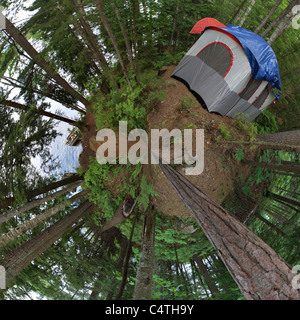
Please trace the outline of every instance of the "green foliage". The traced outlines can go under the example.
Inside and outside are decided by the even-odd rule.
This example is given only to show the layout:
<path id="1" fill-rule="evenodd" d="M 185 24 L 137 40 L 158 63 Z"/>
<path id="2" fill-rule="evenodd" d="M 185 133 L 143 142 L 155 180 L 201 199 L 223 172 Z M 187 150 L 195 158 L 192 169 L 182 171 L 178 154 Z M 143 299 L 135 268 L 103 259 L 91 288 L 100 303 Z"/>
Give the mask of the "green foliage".
<path id="1" fill-rule="evenodd" d="M 178 110 L 181 114 L 184 111 L 189 111 L 189 110 L 193 104 L 194 103 L 194 99 L 191 97 L 184 97 L 183 96 L 182 101 L 179 107 L 178 106 Z"/>
<path id="2" fill-rule="evenodd" d="M 275 114 L 268 110 L 266 110 L 260 114 L 255 120 L 255 123 L 257 127 L 257 133 L 261 134 L 265 134 L 278 132 L 278 123 Z"/>
<path id="3" fill-rule="evenodd" d="M 232 139 L 232 135 L 231 130 L 227 128 L 227 127 L 224 123 L 220 123 L 218 131 L 219 130 L 221 134 L 222 135 L 217 137 L 217 140 L 220 140 L 222 138 L 226 140 L 230 140 Z"/>
<path id="4" fill-rule="evenodd" d="M 244 194 L 249 195 L 251 194 L 251 188 L 248 186 L 244 186 L 243 185 L 242 190 L 244 193 Z"/>
<path id="5" fill-rule="evenodd" d="M 187 53 L 185 52 L 178 52 L 174 54 L 170 53 L 171 52 L 166 52 L 165 54 L 156 56 L 156 59 L 153 59 L 153 66 L 155 69 L 159 69 L 163 67 L 164 66 L 177 65 L 184 56 Z"/>
<path id="6" fill-rule="evenodd" d="M 151 198 L 157 196 L 157 195 L 154 190 L 152 184 L 148 184 L 147 180 L 145 175 L 143 175 L 141 181 L 140 187 L 141 191 L 139 196 L 138 197 L 138 204 L 141 209 L 145 211 L 148 208 L 150 201 Z"/>
<path id="7" fill-rule="evenodd" d="M 31 163 L 31 159 L 35 157 L 40 157 L 43 163 L 42 172 L 47 173 L 54 171 L 58 164 L 56 160 L 52 158 L 49 149 L 52 142 L 58 135 L 54 127 L 54 121 L 46 121 L 40 117 L 37 117 L 33 109 L 27 112 L 20 112 L 13 114 L 5 107 L 1 106 L 1 99 L 0 101 L 0 109 L 1 113 L 0 126 L 0 142 L 1 148 L 0 163 L 1 197 L 3 198 L 13 193 L 18 200 L 22 200 L 25 196 L 26 191 L 35 188 L 42 179 L 41 174 L 38 172 L 39 168 L 35 168 Z"/>
<path id="8" fill-rule="evenodd" d="M 256 123 L 252 122 L 249 122 L 249 116 L 242 113 L 240 113 L 234 116 L 237 121 L 237 125 L 238 129 L 242 131 L 250 142 L 255 141 L 256 133 L 257 135 L 258 131 Z"/>
<path id="9" fill-rule="evenodd" d="M 89 168 L 84 177 L 85 181 L 85 185 L 89 192 L 89 197 L 90 201 L 94 202 L 101 211 L 104 218 L 109 219 L 113 216 L 118 204 L 122 200 L 119 198 L 115 199 L 112 195 L 111 191 L 107 187 L 106 183 L 108 183 L 112 180 L 113 176 L 120 173 L 120 168 L 109 164 L 105 165 L 101 165 L 95 160 L 90 163 Z"/>
<path id="10" fill-rule="evenodd" d="M 153 277 L 154 287 L 153 293 L 152 296 L 153 299 L 161 299 L 159 300 L 167 299 L 171 296 L 178 299 L 182 298 L 182 300 L 185 296 L 185 294 L 179 290 L 184 285 L 182 284 L 176 285 L 175 281 L 169 281 L 162 278 L 155 274 Z"/>
<path id="11" fill-rule="evenodd" d="M 239 149 L 237 149 L 235 154 L 234 157 L 236 160 L 241 161 L 243 158 L 244 160 L 244 157 L 245 155 L 243 150 Z"/>
<path id="12" fill-rule="evenodd" d="M 155 106 L 162 98 L 162 91 L 160 91 L 158 87 L 159 83 L 152 71 L 151 71 L 142 75 L 140 85 L 132 78 L 131 83 L 132 88 L 130 88 L 123 78 L 121 80 L 120 89 L 112 89 L 109 94 L 96 99 L 94 107 L 96 115 L 96 124 L 98 129 L 107 128 L 118 128 L 119 121 L 127 121 L 129 131 L 136 128 L 144 128 L 146 124 L 146 110 L 152 110 Z M 88 87 L 93 90 L 97 86 L 93 83 Z"/>
<path id="13" fill-rule="evenodd" d="M 148 183 L 145 175 L 142 175 L 140 182 L 138 178 L 142 169 L 142 165 L 133 166 L 129 164 L 127 165 L 112 165 L 108 164 L 104 165 L 100 165 L 97 161 L 94 160 L 90 163 L 88 171 L 84 174 L 85 185 L 89 192 L 89 199 L 96 204 L 100 211 L 97 217 L 105 218 L 107 220 L 111 219 L 116 209 L 127 194 L 131 194 L 135 199 L 137 196 L 137 202 L 139 207 L 142 211 L 146 210 L 150 202 L 150 198 L 157 196 L 152 185 Z M 127 224 L 124 230 L 126 230 L 125 235 L 128 236 L 130 232 L 130 228 L 131 224 Z M 113 197 L 112 188 L 114 188 L 114 192 L 118 193 L 118 197 Z"/>

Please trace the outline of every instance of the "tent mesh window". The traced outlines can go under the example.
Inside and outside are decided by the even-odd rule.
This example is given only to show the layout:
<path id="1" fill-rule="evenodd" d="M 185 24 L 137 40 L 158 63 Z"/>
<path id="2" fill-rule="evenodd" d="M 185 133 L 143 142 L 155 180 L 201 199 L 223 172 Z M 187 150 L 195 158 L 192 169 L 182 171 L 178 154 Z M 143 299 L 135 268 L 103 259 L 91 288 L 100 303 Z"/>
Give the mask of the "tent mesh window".
<path id="1" fill-rule="evenodd" d="M 215 42 L 210 44 L 200 51 L 197 56 L 199 58 L 217 72 L 223 77 L 225 77 L 229 71 L 232 65 L 233 59 L 233 55 L 231 51 L 227 45 L 223 43 L 219 42 Z"/>
<path id="2" fill-rule="evenodd" d="M 261 84 L 263 82 L 260 80 L 256 80 L 252 78 L 251 78 L 244 90 L 239 94 L 241 98 L 245 100 L 249 100 L 253 95 Z"/>
<path id="3" fill-rule="evenodd" d="M 263 105 L 267 98 L 269 94 L 269 85 L 266 86 L 266 87 L 259 96 L 254 102 L 253 105 L 257 108 L 259 109 Z"/>

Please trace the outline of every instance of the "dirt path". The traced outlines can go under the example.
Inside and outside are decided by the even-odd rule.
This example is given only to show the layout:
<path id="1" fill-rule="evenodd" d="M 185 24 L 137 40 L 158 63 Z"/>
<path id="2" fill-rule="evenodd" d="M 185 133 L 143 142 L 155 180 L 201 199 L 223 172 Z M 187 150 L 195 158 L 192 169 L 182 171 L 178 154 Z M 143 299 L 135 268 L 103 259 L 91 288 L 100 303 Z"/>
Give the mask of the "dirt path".
<path id="1" fill-rule="evenodd" d="M 220 125 L 224 124 L 230 134 L 236 138 L 241 135 L 235 126 L 232 118 L 226 117 L 211 113 L 204 109 L 186 86 L 178 81 L 170 77 L 176 66 L 170 66 L 162 77 L 166 80 L 166 94 L 165 98 L 154 112 L 149 115 L 149 128 L 166 128 L 170 130 L 176 128 L 183 130 L 183 129 L 196 127 L 205 130 L 204 172 L 198 176 L 186 176 L 189 180 L 218 203 L 221 203 L 226 196 L 234 189 L 233 181 L 236 180 L 238 171 L 242 176 L 246 177 L 248 173 L 248 168 L 243 167 L 238 161 L 234 162 L 234 167 L 228 164 L 227 159 L 232 156 L 233 150 L 215 141 L 220 132 Z M 159 175 L 155 174 L 153 179 L 154 189 L 160 195 L 154 200 L 158 210 L 168 215 L 182 216 L 187 217 L 191 216 L 188 210 L 169 185 L 161 172 Z M 178 170 L 183 173 L 183 169 Z"/>

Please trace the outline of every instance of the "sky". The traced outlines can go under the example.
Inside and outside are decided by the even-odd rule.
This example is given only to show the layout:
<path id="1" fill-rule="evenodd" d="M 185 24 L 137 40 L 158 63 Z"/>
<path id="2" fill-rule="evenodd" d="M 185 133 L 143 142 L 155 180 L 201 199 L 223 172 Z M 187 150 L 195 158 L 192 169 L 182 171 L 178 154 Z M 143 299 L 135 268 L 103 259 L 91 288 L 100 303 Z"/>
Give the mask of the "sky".
<path id="1" fill-rule="evenodd" d="M 65 173 L 76 172 L 76 170 L 79 166 L 79 156 L 82 151 L 81 145 L 75 147 L 71 147 L 65 144 L 64 142 L 69 134 L 69 132 L 73 127 L 67 124 L 62 122 L 58 122 L 55 128 L 58 132 L 63 135 L 57 137 L 51 144 L 49 149 L 53 157 L 53 159 L 58 158 L 60 163 L 60 167 L 56 172 L 55 176 L 61 176 Z M 33 159 L 32 158 L 32 162 L 37 169 L 43 174 L 41 166 L 42 160 L 38 157 Z M 66 112 L 64 116 L 69 116 Z"/>
<path id="2" fill-rule="evenodd" d="M 62 175 L 67 172 L 76 172 L 76 168 L 79 167 L 79 156 L 82 151 L 81 145 L 75 147 L 71 147 L 65 144 L 64 142 L 69 134 L 69 132 L 73 127 L 63 122 L 58 122 L 58 126 L 55 128 L 58 132 L 62 133 L 62 136 L 58 136 L 52 143 L 50 149 L 52 154 L 54 158 L 58 156 L 59 162 L 60 160 L 61 167 L 58 173 Z M 74 115 L 77 115 L 77 111 L 73 112 L 74 111 L 68 109 L 64 112 L 66 117 L 74 118 Z"/>
<path id="3" fill-rule="evenodd" d="M 50 147 L 51 154 L 53 155 L 53 159 L 57 157 L 61 165 L 59 169 L 56 173 L 57 176 L 60 176 L 67 172 L 76 172 L 76 169 L 79 165 L 79 156 L 82 151 L 81 145 L 74 147 L 67 146 L 64 142 L 69 134 L 69 130 L 72 130 L 73 127 L 63 122 L 56 122 L 58 123 L 55 129 L 63 135 L 57 137 L 52 143 Z M 76 111 L 68 109 L 64 107 L 58 103 L 50 100 L 46 100 L 51 103 L 51 107 L 48 111 L 54 113 L 58 110 L 63 112 L 65 117 L 75 119 L 79 118 L 79 113 Z M 9 17 L 17 26 L 29 17 L 28 12 L 20 11 L 17 15 L 13 17 Z M 32 162 L 37 169 L 42 173 L 41 163 L 42 163 L 41 159 L 39 157 L 32 159 Z M 33 0 L 26 1 L 27 6 L 34 1 Z M 3 13 L 5 14 L 5 10 Z"/>

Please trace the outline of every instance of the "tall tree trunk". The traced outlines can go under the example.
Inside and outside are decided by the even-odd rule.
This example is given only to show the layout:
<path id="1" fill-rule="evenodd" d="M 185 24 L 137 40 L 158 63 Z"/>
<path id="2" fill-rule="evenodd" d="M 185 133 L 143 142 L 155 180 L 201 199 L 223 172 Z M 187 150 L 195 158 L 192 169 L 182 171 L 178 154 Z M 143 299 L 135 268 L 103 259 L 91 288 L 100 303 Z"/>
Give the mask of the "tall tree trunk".
<path id="1" fill-rule="evenodd" d="M 219 292 L 219 291 L 216 285 L 210 276 L 205 265 L 204 264 L 202 260 L 198 255 L 194 255 L 193 258 L 197 264 L 200 271 L 203 276 L 208 287 L 211 292 L 212 296 L 213 295 Z"/>
<path id="2" fill-rule="evenodd" d="M 75 126 L 79 126 L 77 122 L 74 120 L 52 113 L 45 111 L 44 110 L 40 108 L 41 109 L 35 109 L 35 111 L 38 115 L 48 117 L 52 119 L 53 119 L 67 123 L 70 125 Z M 31 108 L 27 106 L 13 101 L 0 99 L 0 104 L 2 104 L 6 106 L 8 106 L 21 110 L 28 112 Z"/>
<path id="3" fill-rule="evenodd" d="M 288 219 L 283 215 L 281 213 L 270 208 L 270 210 L 269 210 L 265 208 L 263 208 L 263 212 L 264 211 L 270 216 L 271 216 L 276 219 L 281 223 L 287 223 L 288 221 Z"/>
<path id="4" fill-rule="evenodd" d="M 137 18 L 136 16 L 137 12 L 139 15 L 139 5 L 135 0 L 131 0 L 132 6 L 131 5 L 132 17 L 132 33 L 133 43 L 135 62 L 135 69 L 137 73 L 139 80 L 140 78 L 140 73 L 139 58 L 139 54 L 141 49 L 140 46 L 140 42 L 138 38 L 137 26 L 136 22 Z"/>
<path id="5" fill-rule="evenodd" d="M 266 196 L 272 199 L 278 200 L 282 202 L 287 203 L 300 208 L 300 202 L 294 199 L 292 199 L 276 194 L 273 193 L 269 191 L 267 191 L 267 195 Z"/>
<path id="6" fill-rule="evenodd" d="M 271 170 L 275 170 L 285 172 L 292 172 L 298 174 L 300 173 L 300 165 L 296 165 L 290 164 L 292 165 L 281 164 L 277 164 L 262 162 L 253 161 L 249 160 L 242 160 L 242 163 L 253 166 L 257 167 L 264 168 Z"/>
<path id="7" fill-rule="evenodd" d="M 202 289 L 204 290 L 207 297 L 209 297 L 211 294 L 208 292 L 207 287 L 207 286 L 202 279 L 203 274 L 200 273 L 199 268 L 198 269 L 194 260 L 191 260 L 192 266 L 194 266 L 196 272 L 198 276 L 199 280 L 201 284 Z"/>
<path id="8" fill-rule="evenodd" d="M 187 298 L 188 299 L 189 299 L 189 295 L 186 281 L 183 270 L 182 265 L 180 264 L 177 252 L 177 247 L 175 243 L 174 248 L 176 260 L 177 274 L 178 284 L 180 284 L 182 279 L 184 286 L 185 294 Z"/>
<path id="9" fill-rule="evenodd" d="M 98 300 L 99 294 L 100 294 L 100 290 L 98 289 L 97 288 L 97 284 L 98 280 L 97 282 L 98 279 L 96 279 L 93 290 L 92 291 L 90 295 L 88 300 Z"/>
<path id="10" fill-rule="evenodd" d="M 183 282 L 184 282 L 185 292 L 187 298 L 188 300 L 190 295 L 189 288 L 189 277 L 184 263 L 181 263 L 180 266 L 180 268 L 182 276 Z M 188 282 L 187 280 L 188 278 Z"/>
<path id="11" fill-rule="evenodd" d="M 138 85 L 140 82 L 139 74 L 137 72 L 136 67 L 134 64 L 134 63 L 131 46 L 130 43 L 126 29 L 122 21 L 122 19 L 119 10 L 115 4 L 116 3 L 112 2 L 113 7 L 114 7 L 117 18 L 122 32 L 126 47 L 128 59 L 132 70 L 134 71 Z"/>
<path id="12" fill-rule="evenodd" d="M 160 167 L 182 200 L 190 210 L 206 235 L 215 248 L 220 257 L 240 289 L 245 298 L 251 300 L 266 299 L 264 300 L 291 299 L 300 300 L 300 292 L 291 286 L 294 277 L 291 267 L 283 260 L 279 256 L 275 251 L 249 229 L 197 188 L 185 178 L 168 165 L 164 165 L 160 163 Z"/>
<path id="13" fill-rule="evenodd" d="M 299 214 L 300 210 L 288 203 L 281 200 L 277 198 L 273 198 L 273 200 L 282 205 L 285 207 L 286 207 L 294 211 L 296 211 L 297 214 L 298 212 Z M 285 210 L 287 209 L 285 208 L 284 208 Z"/>
<path id="14" fill-rule="evenodd" d="M 136 223 L 136 222 L 138 218 L 138 214 L 137 212 L 132 223 L 132 227 L 126 250 L 125 260 L 122 275 L 122 279 L 119 291 L 116 297 L 116 300 L 121 300 L 124 292 L 125 287 L 127 280 L 128 271 L 129 267 L 129 262 L 132 251 L 132 240 Z"/>
<path id="15" fill-rule="evenodd" d="M 96 60 L 104 71 L 104 75 L 110 80 L 111 84 L 114 88 L 117 88 L 117 84 L 113 74 L 110 69 L 105 57 L 100 48 L 96 37 L 92 30 L 88 20 L 81 0 L 71 0 L 72 3 L 79 17 L 80 25 L 75 18 L 74 23 L 75 28 L 84 41 Z"/>
<path id="16" fill-rule="evenodd" d="M 275 26 L 279 24 L 279 23 L 287 14 L 291 12 L 292 8 L 297 4 L 299 0 L 293 0 L 276 18 L 261 34 L 262 37 L 266 36 Z"/>
<path id="17" fill-rule="evenodd" d="M 276 189 L 279 191 L 283 191 L 287 194 L 295 198 L 296 198 L 300 197 L 300 194 L 296 192 L 294 192 L 298 190 L 287 189 L 277 186 L 276 185 Z M 281 163 L 285 163 L 287 162 L 283 162 Z M 299 164 L 300 166 L 300 163 Z"/>
<path id="18" fill-rule="evenodd" d="M 78 175 L 79 174 L 75 174 L 71 176 L 49 184 L 49 185 L 44 186 L 40 187 L 40 188 L 25 192 L 25 196 L 27 200 L 28 201 L 29 201 L 38 196 L 46 193 L 59 188 L 75 182 L 84 179 L 83 177 Z M 0 199 L 0 209 L 6 208 L 12 205 L 15 200 L 14 196 L 4 199 Z"/>
<path id="19" fill-rule="evenodd" d="M 195 264 L 194 260 L 190 259 L 191 270 L 193 283 L 193 289 L 194 293 L 197 293 L 198 290 L 196 278 Z"/>
<path id="20" fill-rule="evenodd" d="M 229 22 L 229 24 L 232 24 L 236 18 L 237 18 L 237 22 L 240 19 L 241 15 L 241 11 L 247 2 L 249 0 L 244 0 L 240 5 L 237 10 L 234 14 Z M 238 16 L 238 19 L 237 17 Z"/>
<path id="21" fill-rule="evenodd" d="M 274 5 L 266 16 L 263 20 L 255 30 L 254 32 L 256 33 L 260 33 L 259 32 L 265 25 L 268 21 L 269 19 L 274 13 L 280 5 L 281 4 L 283 0 L 277 0 L 276 4 Z"/>
<path id="22" fill-rule="evenodd" d="M 48 219 L 60 211 L 64 210 L 65 209 L 71 204 L 85 197 L 88 193 L 88 191 L 83 191 L 66 200 L 68 201 L 65 201 L 53 207 L 38 215 L 34 218 L 16 227 L 0 237 L 0 248 L 4 247 L 6 244 L 15 239 L 22 234 L 36 227 L 40 224 Z"/>
<path id="23" fill-rule="evenodd" d="M 175 16 L 173 19 L 173 25 L 172 30 L 171 37 L 169 41 L 168 50 L 170 53 L 172 46 L 172 44 L 174 40 L 175 29 L 176 27 L 178 15 L 179 9 L 179 5 L 177 2 Z"/>
<path id="24" fill-rule="evenodd" d="M 49 92 L 44 90 L 40 90 L 36 88 L 31 88 L 32 91 L 38 94 L 51 99 L 52 100 L 58 102 L 66 107 L 70 109 L 73 109 L 83 114 L 86 114 L 86 111 L 72 104 L 68 104 L 60 98 Z M 4 76 L 0 76 L 0 79 L 5 80 L 4 84 L 15 88 L 19 88 L 23 90 L 27 90 L 25 84 L 19 81 L 19 80 Z"/>
<path id="25" fill-rule="evenodd" d="M 101 20 L 109 36 L 114 48 L 116 52 L 122 69 L 129 87 L 132 88 L 131 85 L 129 77 L 122 55 L 121 51 L 119 47 L 117 39 L 113 31 L 107 18 L 104 13 L 105 12 L 102 0 L 95 0 L 96 4 L 100 17 Z"/>
<path id="26" fill-rule="evenodd" d="M 289 173 L 286 172 L 274 171 L 274 174 L 277 175 L 288 176 L 293 177 L 300 178 L 300 174 L 294 174 L 289 172 Z"/>
<path id="27" fill-rule="evenodd" d="M 275 225 L 263 217 L 258 213 L 256 211 L 255 215 L 257 218 L 267 225 L 277 233 L 282 236 L 285 237 L 287 237 L 287 235 Z"/>
<path id="28" fill-rule="evenodd" d="M 4 266 L 6 271 L 6 276 L 7 286 L 11 283 L 14 278 L 36 258 L 42 253 L 48 249 L 54 242 L 61 238 L 66 231 L 76 222 L 86 214 L 94 205 L 90 202 L 86 201 L 73 211 L 65 217 L 50 227 L 41 232 L 28 241 L 24 243 L 20 246 L 14 250 L 8 253 L 2 261 L 0 261 L 0 265 Z"/>
<path id="29" fill-rule="evenodd" d="M 29 42 L 15 26 L 6 18 L 6 32 L 27 52 L 34 62 L 47 72 L 50 77 L 52 78 L 70 94 L 77 100 L 78 100 L 86 106 L 90 103 L 79 93 L 67 82 L 52 68 L 49 64 L 34 48 Z"/>
<path id="30" fill-rule="evenodd" d="M 67 28 L 68 32 L 79 42 L 83 45 L 84 48 L 87 48 L 86 56 L 90 57 L 94 57 L 94 59 L 89 59 L 89 64 L 94 70 L 94 72 L 90 71 L 96 78 L 96 74 L 98 76 L 102 76 L 102 72 L 99 68 L 95 61 L 97 61 L 97 57 L 94 56 L 94 54 L 88 44 L 89 41 L 87 41 L 86 34 L 80 26 L 80 23 L 75 19 L 74 18 L 72 22 L 70 22 Z M 56 5 L 56 9 L 59 10 L 60 14 L 62 18 L 66 16 L 65 15 L 64 10 L 68 11 L 68 8 L 61 2 L 57 2 Z M 76 3 L 72 0 L 70 0 L 75 8 L 76 8 Z"/>
<path id="31" fill-rule="evenodd" d="M 268 44 L 271 46 L 273 43 L 275 41 L 291 26 L 292 22 L 293 14 L 291 10 L 290 12 L 288 12 L 284 19 L 281 21 L 272 34 L 268 40 Z"/>
<path id="32" fill-rule="evenodd" d="M 251 2 L 244 15 L 241 20 L 239 24 L 240 27 L 242 27 L 246 20 L 248 16 L 256 2 L 256 0 L 251 0 Z"/>
<path id="33" fill-rule="evenodd" d="M 293 130 L 295 131 L 277 132 L 279 133 L 268 134 L 256 135 L 256 141 L 222 141 L 219 143 L 233 144 L 237 144 L 256 145 L 263 149 L 283 150 L 290 151 L 300 151 L 300 130 Z"/>
<path id="34" fill-rule="evenodd" d="M 24 212 L 25 212 L 33 208 L 62 195 L 73 190 L 82 184 L 82 182 L 78 182 L 73 184 L 72 184 L 67 187 L 49 195 L 42 198 L 31 201 L 20 207 L 11 210 L 0 216 L 0 224 L 6 222 L 10 219 L 14 217 L 18 216 Z"/>
<path id="35" fill-rule="evenodd" d="M 156 213 L 154 209 L 150 204 L 145 215 L 143 237 L 141 249 L 140 260 L 137 272 L 136 279 L 133 296 L 133 300 L 150 300 L 152 295 L 152 279 L 154 270 L 155 262 L 155 248 L 154 244 L 155 238 L 155 227 Z"/>

